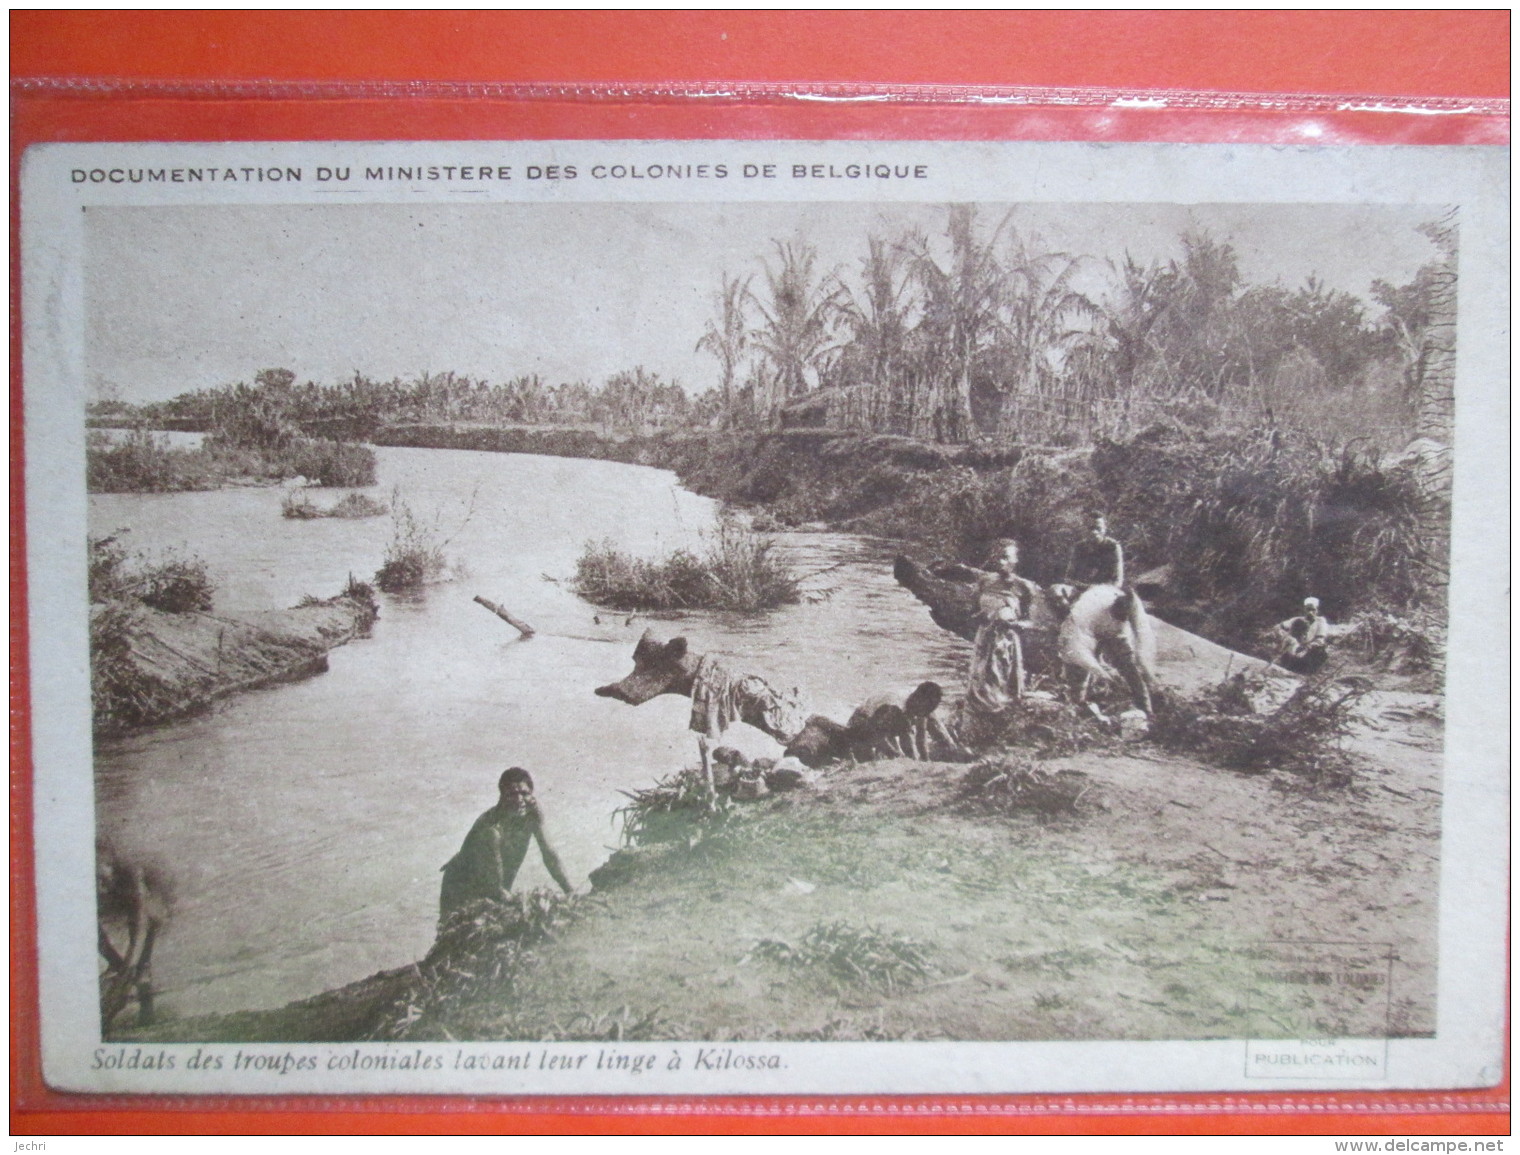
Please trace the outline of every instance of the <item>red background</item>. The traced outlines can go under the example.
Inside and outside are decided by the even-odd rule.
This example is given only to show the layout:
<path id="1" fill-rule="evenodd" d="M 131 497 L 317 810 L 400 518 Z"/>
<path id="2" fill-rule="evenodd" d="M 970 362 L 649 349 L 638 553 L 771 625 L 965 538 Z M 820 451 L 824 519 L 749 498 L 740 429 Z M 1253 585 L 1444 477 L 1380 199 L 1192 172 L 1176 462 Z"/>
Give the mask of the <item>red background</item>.
<path id="1" fill-rule="evenodd" d="M 598 137 L 1297 140 L 1305 115 L 1312 115 L 1320 141 L 1508 143 L 1509 11 L 1378 11 L 1352 12 L 186 12 L 25 11 L 12 13 L 12 295 L 16 299 L 15 161 L 28 143 L 57 140 L 594 138 Z M 583 1100 L 246 1100 L 220 1109 L 152 1107 L 48 1092 L 39 1079 L 27 740 L 17 311 L 12 309 L 12 1007 L 12 1131 L 18 1134 L 268 1132 L 735 1131 L 1195 1132 L 1508 1133 L 1508 1084 L 1492 1092 L 978 1098 Z M 1170 89 L 1193 93 L 1358 95 L 1450 109 L 1475 100 L 1475 114 L 1420 115 L 1337 109 L 1334 101 L 1275 108 L 1259 101 L 1186 99 L 1160 110 L 1117 111 L 1092 98 L 1069 104 L 979 106 L 953 90 L 932 102 L 919 86 L 1087 86 L 1111 91 Z M 784 95 L 787 84 L 887 86 L 904 90 L 899 101 L 866 104 L 799 102 Z M 765 86 L 743 102 L 723 96 L 616 97 L 616 85 L 721 89 L 724 82 Z M 563 86 L 523 100 L 480 86 L 510 82 Z M 220 91 L 164 87 L 164 81 L 256 82 Z M 418 80 L 455 84 L 430 91 L 406 87 Z M 71 82 L 72 87 L 36 86 L 37 77 Z M 589 86 L 587 100 L 566 95 L 577 84 Z"/>

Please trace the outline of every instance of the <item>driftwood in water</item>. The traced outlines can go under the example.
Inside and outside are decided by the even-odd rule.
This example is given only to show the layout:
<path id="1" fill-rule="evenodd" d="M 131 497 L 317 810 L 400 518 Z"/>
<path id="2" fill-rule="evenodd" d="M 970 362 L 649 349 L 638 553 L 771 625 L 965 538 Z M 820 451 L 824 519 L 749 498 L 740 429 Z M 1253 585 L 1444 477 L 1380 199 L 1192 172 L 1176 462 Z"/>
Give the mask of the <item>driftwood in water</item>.
<path id="1" fill-rule="evenodd" d="M 492 612 L 518 630 L 523 638 L 531 638 L 535 633 L 534 628 L 514 616 L 503 607 L 477 594 L 473 600 Z"/>

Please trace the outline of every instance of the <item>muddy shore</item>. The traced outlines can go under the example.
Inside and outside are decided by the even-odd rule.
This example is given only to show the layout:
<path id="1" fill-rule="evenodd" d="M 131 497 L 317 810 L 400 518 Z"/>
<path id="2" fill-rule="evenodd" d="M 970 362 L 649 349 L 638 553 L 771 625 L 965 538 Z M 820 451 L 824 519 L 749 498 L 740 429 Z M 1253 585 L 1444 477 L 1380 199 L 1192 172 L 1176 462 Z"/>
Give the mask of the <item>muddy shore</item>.
<path id="1" fill-rule="evenodd" d="M 1365 765 L 1352 787 L 1316 790 L 1291 773 L 1232 773 L 1142 745 L 1069 754 L 1040 763 L 1049 779 L 1079 785 L 1073 806 L 1049 812 L 988 804 L 967 764 L 897 761 L 835 765 L 809 787 L 737 806 L 730 820 L 678 842 L 616 854 L 590 894 L 546 909 L 535 938 L 487 931 L 418 962 L 276 1010 L 166 1022 L 121 1036 L 136 1041 L 255 1041 L 579 1039 L 1186 1039 L 1331 1035 L 1426 1035 L 1434 1031 L 1436 886 L 1440 833 L 1440 724 L 1434 698 L 1381 692 L 1363 704 L 1352 743 Z M 854 973 L 808 945 L 832 936 L 912 950 L 924 965 L 912 973 Z"/>
<path id="2" fill-rule="evenodd" d="M 190 611 L 170 614 L 141 605 L 132 607 L 130 623 L 119 631 L 119 643 L 95 657 L 96 706 L 95 731 L 103 737 L 132 727 L 156 725 L 198 713 L 217 700 L 239 692 L 312 676 L 327 669 L 328 651 L 368 632 L 379 613 L 373 596 L 341 595 L 323 600 L 312 600 L 288 609 L 236 614 Z M 108 606 L 93 606 L 93 616 L 111 612 Z"/>

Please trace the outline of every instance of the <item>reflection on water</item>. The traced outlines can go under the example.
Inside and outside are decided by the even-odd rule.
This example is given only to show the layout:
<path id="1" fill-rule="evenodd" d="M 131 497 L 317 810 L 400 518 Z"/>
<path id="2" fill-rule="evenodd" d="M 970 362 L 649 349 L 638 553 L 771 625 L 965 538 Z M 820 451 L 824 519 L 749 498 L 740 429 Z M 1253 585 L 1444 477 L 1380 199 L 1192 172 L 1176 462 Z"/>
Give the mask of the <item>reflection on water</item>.
<path id="1" fill-rule="evenodd" d="M 715 504 L 684 491 L 663 471 L 603 462 L 461 451 L 380 449 L 380 497 L 397 486 L 411 508 L 438 527 L 467 575 L 408 599 L 385 597 L 373 636 L 332 651 L 330 671 L 311 680 L 241 695 L 199 718 L 100 745 L 96 759 L 97 817 L 121 844 L 150 853 L 174 870 L 180 896 L 174 924 L 154 960 L 166 1011 L 189 1014 L 278 1005 L 420 957 L 432 943 L 441 864 L 454 852 L 476 815 L 494 802 L 496 774 L 510 764 L 533 771 L 552 840 L 579 886 L 615 842 L 619 789 L 643 785 L 695 759 L 688 701 L 667 695 L 638 708 L 594 696 L 591 688 L 625 675 L 640 631 L 687 635 L 694 650 L 722 654 L 731 666 L 801 688 L 812 709 L 840 718 L 873 692 L 962 676 L 965 649 L 891 580 L 889 545 L 842 535 L 781 535 L 809 581 L 815 600 L 756 618 L 709 614 L 653 622 L 597 612 L 571 594 L 566 583 L 584 541 L 606 537 L 650 556 L 693 543 L 714 516 Z M 200 494 L 98 495 L 91 499 L 91 533 L 130 529 L 124 541 L 140 549 L 183 548 L 206 558 L 218 583 L 217 611 L 259 610 L 335 593 L 351 573 L 366 578 L 380 565 L 391 521 L 282 520 L 278 489 L 239 489 Z M 499 602 L 540 631 L 529 641 L 470 600 L 477 593 Z M 777 752 L 765 736 L 740 726 L 725 738 L 755 754 Z M 553 885 L 532 853 L 518 886 Z"/>

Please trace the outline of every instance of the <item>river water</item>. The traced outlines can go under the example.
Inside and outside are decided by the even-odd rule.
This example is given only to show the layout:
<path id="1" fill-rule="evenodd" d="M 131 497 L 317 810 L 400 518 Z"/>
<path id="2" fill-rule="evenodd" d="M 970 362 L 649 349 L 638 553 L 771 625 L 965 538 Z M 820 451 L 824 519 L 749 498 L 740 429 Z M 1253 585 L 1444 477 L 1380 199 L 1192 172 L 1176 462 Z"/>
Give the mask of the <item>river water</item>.
<path id="1" fill-rule="evenodd" d="M 633 644 L 646 626 L 664 638 L 684 633 L 698 652 L 719 653 L 731 667 L 801 688 L 811 709 L 839 718 L 872 693 L 963 676 L 966 646 L 931 624 L 926 610 L 892 581 L 890 542 L 829 534 L 785 534 L 778 538 L 816 595 L 802 604 L 751 618 L 709 613 L 653 621 L 599 612 L 573 595 L 567 583 L 584 541 L 606 538 L 648 557 L 699 543 L 717 504 L 683 490 L 669 472 L 609 462 L 463 451 L 380 448 L 378 498 L 395 489 L 422 520 L 437 523 L 461 576 L 410 597 L 385 596 L 373 635 L 332 651 L 329 672 L 302 682 L 235 696 L 201 717 L 99 744 L 96 760 L 97 820 L 118 842 L 161 861 L 177 879 L 175 919 L 154 960 L 165 1010 L 185 1015 L 277 1006 L 418 958 L 432 945 L 441 864 L 453 854 L 475 817 L 495 802 L 495 778 L 506 765 L 521 764 L 534 773 L 549 835 L 578 887 L 616 844 L 619 790 L 644 786 L 696 759 L 687 699 L 666 695 L 638 708 L 592 695 L 593 688 L 630 671 Z M 207 560 L 217 585 L 218 612 L 261 610 L 338 592 L 350 573 L 368 579 L 378 567 L 392 532 L 391 518 L 297 521 L 280 517 L 281 490 L 248 487 L 208 493 L 92 496 L 91 533 L 128 531 L 122 540 L 145 553 L 180 550 Z M 471 600 L 478 593 L 499 602 L 540 631 L 529 641 Z M 769 738 L 740 725 L 724 738 L 753 755 L 779 752 Z M 517 886 L 553 886 L 532 849 Z M 317 489 L 319 504 L 341 495 Z"/>

